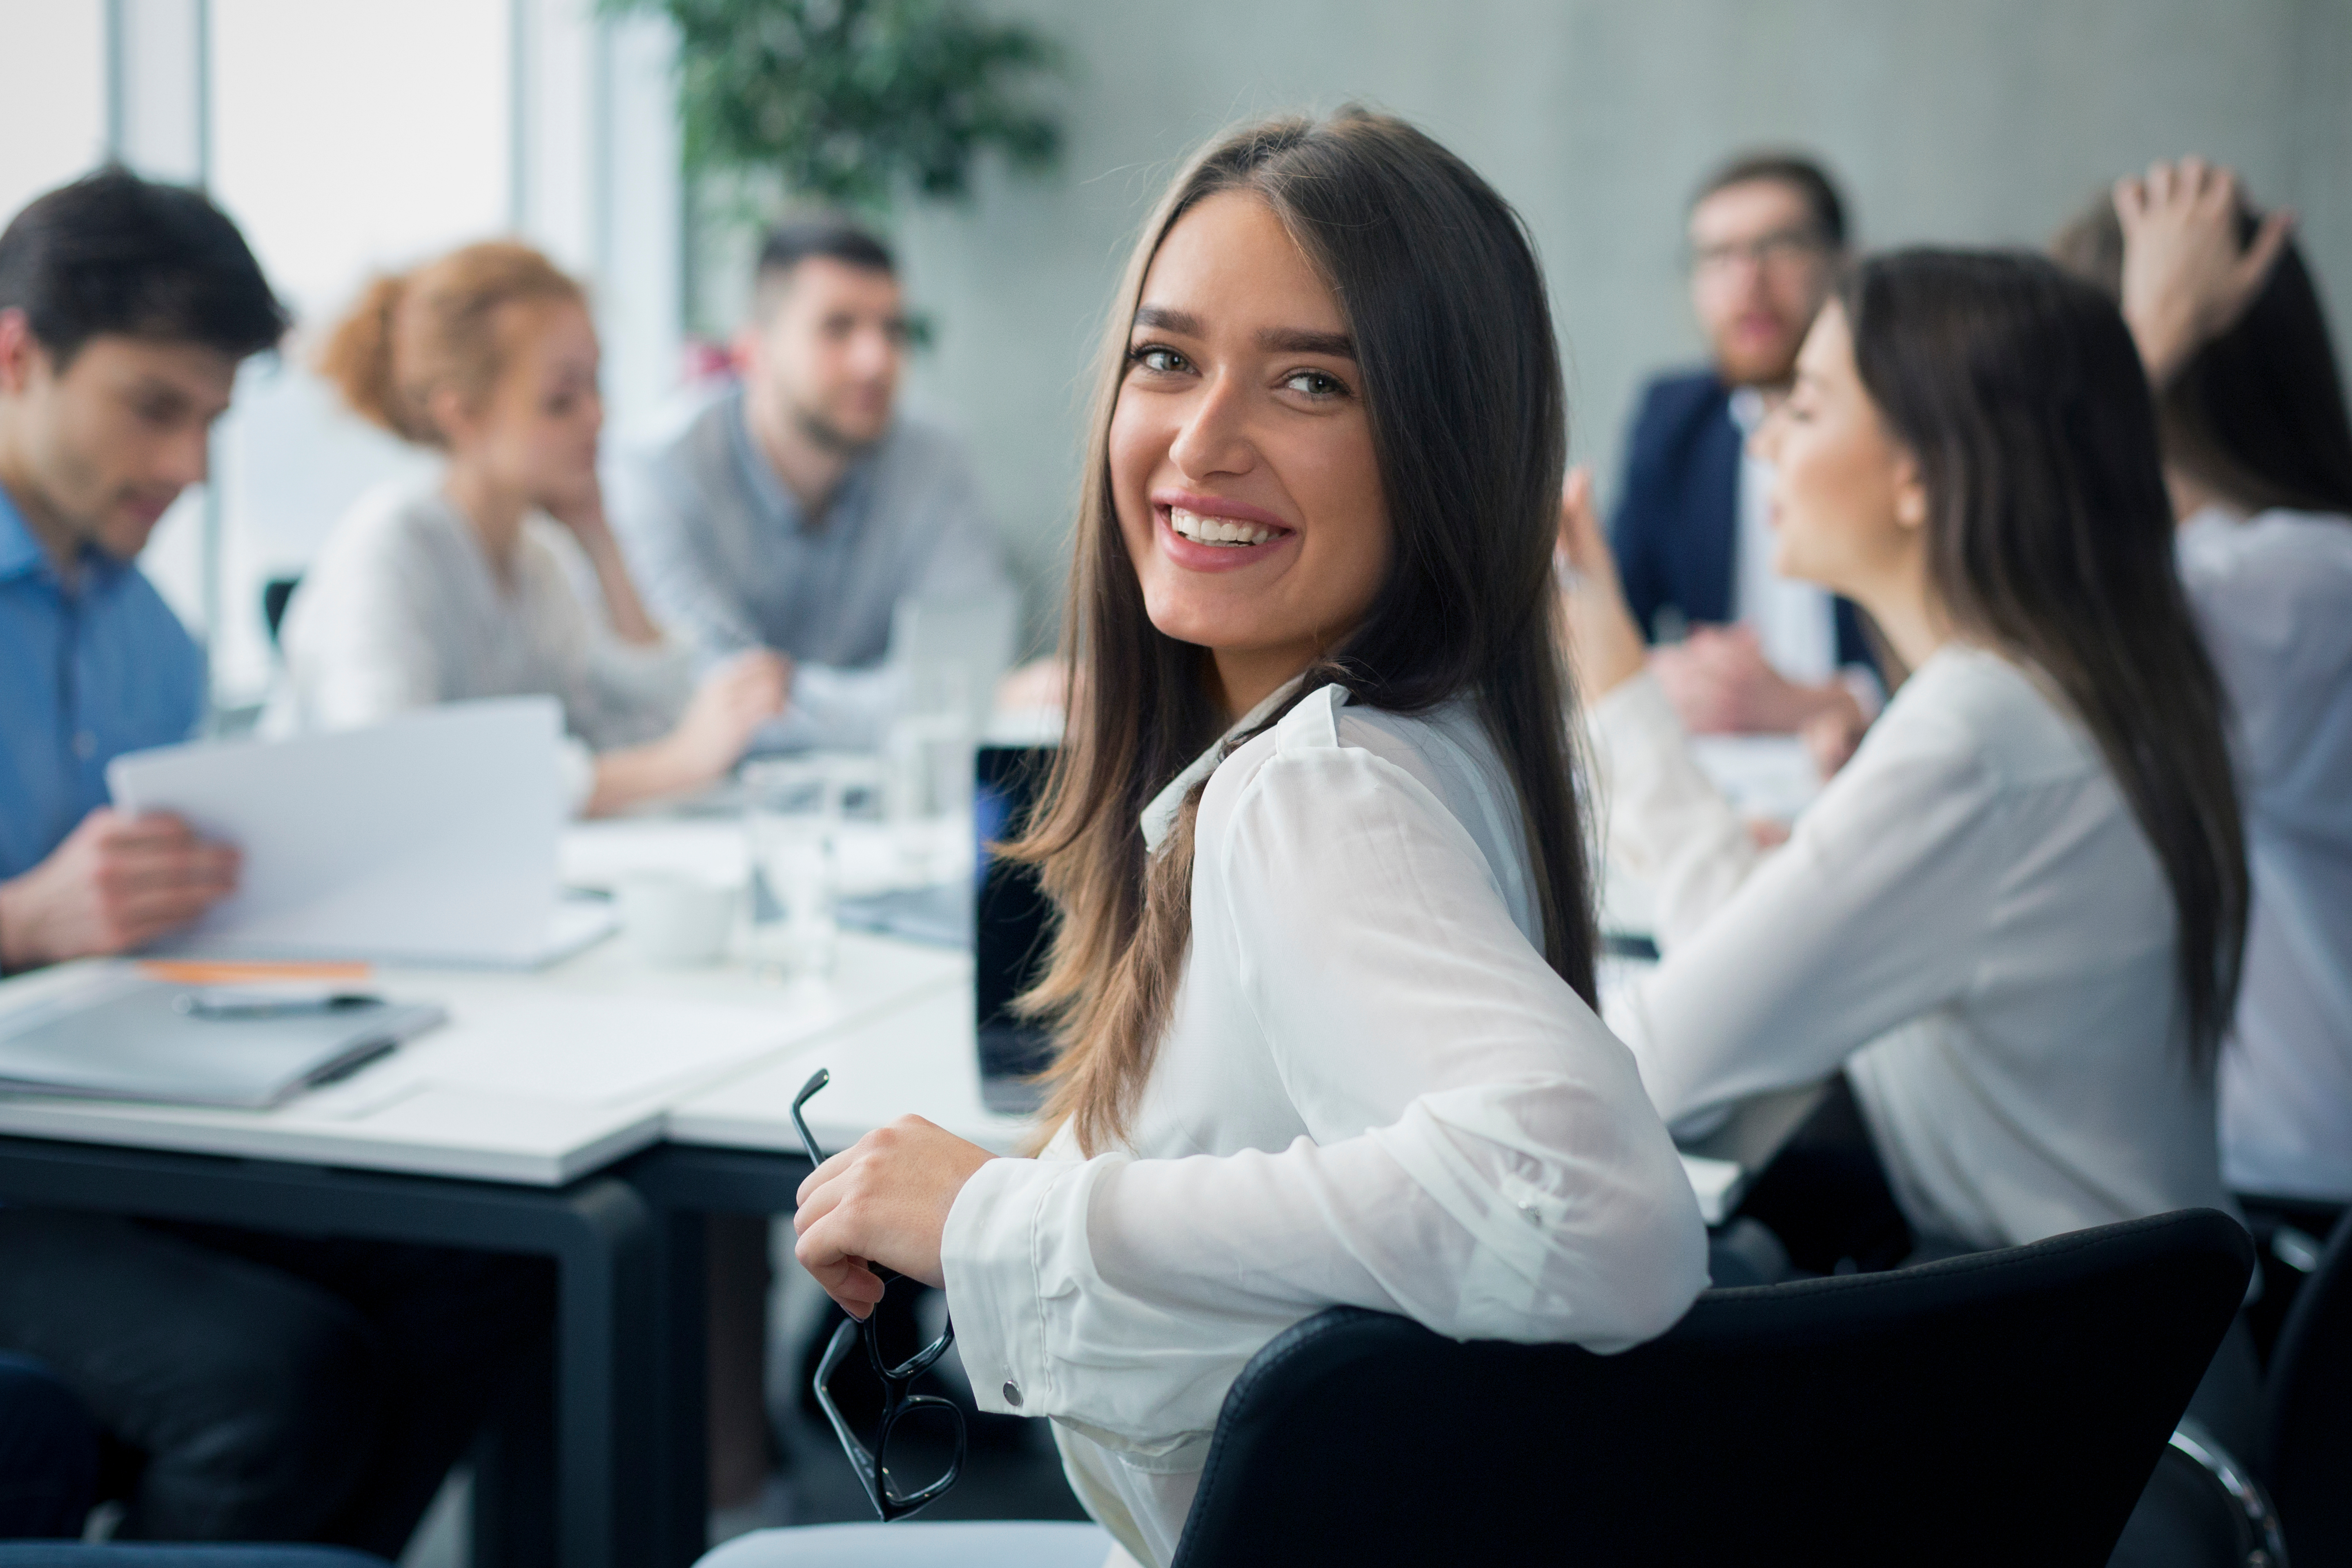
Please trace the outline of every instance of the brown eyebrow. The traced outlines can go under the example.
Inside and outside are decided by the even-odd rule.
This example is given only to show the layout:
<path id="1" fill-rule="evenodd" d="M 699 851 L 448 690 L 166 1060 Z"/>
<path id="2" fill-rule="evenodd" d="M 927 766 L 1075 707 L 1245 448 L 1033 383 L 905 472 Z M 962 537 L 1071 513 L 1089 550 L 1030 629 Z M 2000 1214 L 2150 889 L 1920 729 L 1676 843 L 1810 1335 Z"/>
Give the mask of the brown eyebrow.
<path id="1" fill-rule="evenodd" d="M 1138 307 L 1132 325 L 1139 328 L 1154 328 L 1196 337 L 1204 335 L 1199 319 L 1187 312 L 1145 304 Z"/>
<path id="2" fill-rule="evenodd" d="M 1255 339 L 1262 348 L 1277 353 L 1304 353 L 1354 360 L 1356 353 L 1352 338 L 1347 334 L 1297 329 L 1278 328 L 1261 331 Z"/>
<path id="3" fill-rule="evenodd" d="M 1269 328 L 1257 332 L 1255 340 L 1261 349 L 1274 353 L 1306 353 L 1352 360 L 1357 356 L 1352 339 L 1347 334 L 1293 328 Z M 1147 304 L 1138 307 L 1133 322 L 1135 328 L 1156 329 L 1194 337 L 1206 336 L 1201 319 L 1186 311 Z"/>

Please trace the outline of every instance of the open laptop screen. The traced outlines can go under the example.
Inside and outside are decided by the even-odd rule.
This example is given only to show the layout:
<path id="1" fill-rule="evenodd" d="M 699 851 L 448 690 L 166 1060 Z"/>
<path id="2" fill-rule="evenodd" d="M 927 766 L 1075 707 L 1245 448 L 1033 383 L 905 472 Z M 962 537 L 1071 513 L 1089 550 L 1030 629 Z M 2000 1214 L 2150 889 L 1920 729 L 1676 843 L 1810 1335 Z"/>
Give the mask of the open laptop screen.
<path id="1" fill-rule="evenodd" d="M 977 837 L 982 848 L 974 930 L 977 1042 L 984 1102 L 992 1110 L 1022 1114 L 1036 1108 L 1039 1088 L 1026 1079 L 1049 1063 L 1052 1047 L 1045 1029 L 1014 1016 L 1011 1003 L 1031 984 L 1045 956 L 1049 929 L 1048 908 L 1034 867 L 1011 863 L 987 851 L 988 845 L 1007 840 L 1021 831 L 1055 752 L 1051 747 L 983 746 L 977 751 L 974 800 Z"/>

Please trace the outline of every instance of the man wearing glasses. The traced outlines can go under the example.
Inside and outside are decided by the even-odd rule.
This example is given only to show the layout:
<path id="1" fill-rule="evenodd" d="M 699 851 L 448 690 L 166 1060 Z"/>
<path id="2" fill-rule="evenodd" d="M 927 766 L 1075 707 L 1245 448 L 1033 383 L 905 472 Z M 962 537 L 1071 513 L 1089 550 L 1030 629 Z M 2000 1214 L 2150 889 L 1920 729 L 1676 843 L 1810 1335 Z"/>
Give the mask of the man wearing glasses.
<path id="1" fill-rule="evenodd" d="M 1847 250 L 1843 203 L 1819 164 L 1801 155 L 1759 153 L 1733 159 L 1702 185 L 1688 212 L 1691 300 L 1714 357 L 1709 368 L 1659 377 L 1646 388 L 1633 424 L 1612 536 L 1630 605 L 1657 649 L 1653 665 L 1685 723 L 1695 731 L 1804 732 L 1829 764 L 1842 763 L 1882 700 L 1870 651 L 1853 607 L 1813 585 L 1780 577 L 1773 570 L 1767 468 L 1744 449 L 1747 436 L 1790 383 L 1797 353 Z"/>

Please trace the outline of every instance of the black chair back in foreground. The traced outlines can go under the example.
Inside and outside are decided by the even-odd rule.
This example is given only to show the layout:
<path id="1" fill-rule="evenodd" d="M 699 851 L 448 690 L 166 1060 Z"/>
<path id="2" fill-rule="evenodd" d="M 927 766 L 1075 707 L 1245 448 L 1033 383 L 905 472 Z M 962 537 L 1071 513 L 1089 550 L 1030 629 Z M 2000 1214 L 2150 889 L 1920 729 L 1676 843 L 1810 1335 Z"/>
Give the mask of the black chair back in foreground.
<path id="1" fill-rule="evenodd" d="M 2273 1352 L 2265 1386 L 2263 1447 L 2255 1463 L 2270 1487 L 2294 1568 L 2345 1568 L 2352 1563 L 2352 1211 L 2347 1211 L 2332 1232 L 2317 1264 L 2297 1292 Z"/>
<path id="2" fill-rule="evenodd" d="M 1707 1292 L 1667 1335 L 1616 1356 L 1570 1346 L 1452 1342 L 1397 1316 L 1336 1308 L 1286 1331 L 1252 1361 L 1225 1400 L 1175 1568 L 1356 1568 L 1362 1563 L 1557 1562 L 1581 1565 L 1746 1562 L 2103 1564 L 2239 1305 L 2253 1262 L 2247 1233 L 2225 1214 L 2193 1209 L 1897 1271 Z"/>

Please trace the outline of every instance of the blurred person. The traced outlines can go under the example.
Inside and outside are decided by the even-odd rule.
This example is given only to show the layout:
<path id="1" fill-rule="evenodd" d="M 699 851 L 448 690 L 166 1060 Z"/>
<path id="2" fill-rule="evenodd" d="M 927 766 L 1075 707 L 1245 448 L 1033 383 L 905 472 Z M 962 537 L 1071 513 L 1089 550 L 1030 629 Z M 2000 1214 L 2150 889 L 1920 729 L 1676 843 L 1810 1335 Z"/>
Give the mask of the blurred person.
<path id="1" fill-rule="evenodd" d="M 563 704 L 567 795 L 580 815 L 595 816 L 703 787 L 731 772 L 758 727 L 781 712 L 789 668 L 782 658 L 756 650 L 722 662 L 693 689 L 685 649 L 667 640 L 644 609 L 607 522 L 596 461 L 602 421 L 598 342 L 582 288 L 529 246 L 493 241 L 464 247 L 406 274 L 379 278 L 329 336 L 318 365 L 354 412 L 404 440 L 444 454 L 443 470 L 431 484 L 390 483 L 353 504 L 305 574 L 282 624 L 287 680 L 280 721 L 312 730 L 362 726 L 431 703 L 532 694 L 556 695 Z M 588 562 L 599 600 L 592 608 L 574 590 L 559 542 L 565 534 Z"/>
<path id="2" fill-rule="evenodd" d="M 1612 850 L 1656 889 L 1661 963 L 1608 1011 L 1669 1124 L 1691 1126 L 1751 1095 L 1832 1078 L 1820 1130 L 1847 1138 L 1847 1183 L 1776 1200 L 1760 1182 L 1748 1211 L 1779 1232 L 1802 1268 L 1889 1267 L 1913 1253 L 1989 1248 L 2187 1206 L 2234 1207 L 2220 1176 L 2215 1067 L 2235 995 L 2249 893 L 2221 693 L 2176 574 L 2153 408 L 2130 333 L 2111 302 L 2043 259 L 2018 255 L 1911 250 L 1865 260 L 1845 278 L 1807 336 L 1793 389 L 1753 438 L 1771 466 L 1778 565 L 1864 605 L 1912 673 L 1781 848 L 1759 851 L 1691 758 L 1685 730 L 1653 674 L 1591 508 L 1575 490 L 1563 510 L 1564 548 L 1580 572 L 1566 611 L 1581 688 L 1589 696 Z"/>
<path id="3" fill-rule="evenodd" d="M 186 487 L 205 479 L 209 430 L 229 405 L 239 362 L 277 343 L 287 320 L 240 234 L 203 195 L 109 168 L 35 199 L 0 234 L 0 967 L 12 971 L 132 947 L 190 918 L 232 888 L 236 858 L 167 818 L 121 819 L 105 808 L 104 767 L 117 753 L 185 740 L 205 710 L 202 655 L 133 563 L 163 512 Z M 331 1541 L 395 1554 L 480 1420 L 509 1367 L 544 1329 L 552 1295 L 540 1266 L 445 1249 L 281 1237 L 0 1205 L 0 1351 L 46 1363 L 108 1436 L 140 1460 L 119 1534 L 131 1539 Z"/>
<path id="4" fill-rule="evenodd" d="M 1660 376 L 1643 393 L 1629 437 L 1622 491 L 1611 532 L 1629 605 L 1651 642 L 1657 678 L 1687 727 L 1696 731 L 1806 732 L 1825 763 L 1841 763 L 1883 700 L 1871 648 L 1852 605 L 1819 586 L 1775 572 L 1767 506 L 1769 469 L 1747 439 L 1789 388 L 1799 348 L 1847 251 L 1845 204 L 1819 163 L 1801 155 L 1765 153 L 1738 156 L 1708 178 L 1690 205 L 1687 231 L 1692 305 L 1714 359 L 1707 368 Z"/>
<path id="5" fill-rule="evenodd" d="M 2319 1209 L 2296 1220 L 2326 1236 L 2326 1214 L 2352 1200 L 2352 420 L 2318 289 L 2284 213 L 2254 213 L 2231 173 L 2192 157 L 2123 181 L 2059 239 L 2060 258 L 2118 299 L 2155 385 L 2183 582 L 2231 700 L 2254 893 L 2233 1040 L 2221 1065 L 2221 1158 L 2230 1185 L 2274 1207 Z"/>
<path id="6" fill-rule="evenodd" d="M 699 409 L 679 434 L 616 469 L 614 514 L 653 610 L 707 661 L 764 647 L 791 659 L 791 713 L 771 738 L 778 745 L 866 746 L 877 742 L 897 693 L 880 665 L 888 650 L 894 606 L 903 598 L 976 599 L 1012 592 L 962 446 L 942 429 L 898 410 L 909 331 L 892 253 L 870 234 L 844 220 L 816 216 L 786 223 L 768 237 L 759 260 L 751 316 L 734 345 L 742 379 Z"/>

